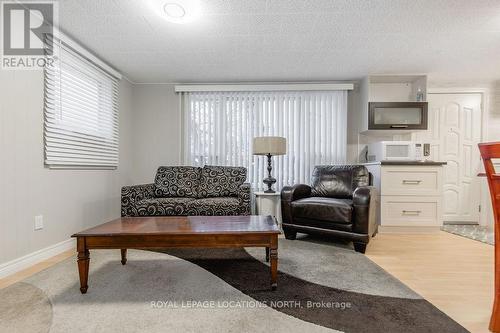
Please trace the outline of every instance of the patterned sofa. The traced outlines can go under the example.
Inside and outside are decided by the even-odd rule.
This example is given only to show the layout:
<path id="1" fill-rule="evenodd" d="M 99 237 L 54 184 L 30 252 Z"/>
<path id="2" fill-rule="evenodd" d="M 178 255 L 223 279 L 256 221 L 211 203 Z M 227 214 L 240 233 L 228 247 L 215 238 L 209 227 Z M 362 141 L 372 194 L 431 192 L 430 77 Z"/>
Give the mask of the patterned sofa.
<path id="1" fill-rule="evenodd" d="M 127 186 L 122 187 L 121 194 L 121 216 L 167 216 L 198 215 L 250 215 L 250 184 L 245 182 L 247 174 L 246 168 L 239 167 L 206 166 L 202 167 L 178 166 L 162 166 L 158 168 L 154 183 L 150 184 Z"/>

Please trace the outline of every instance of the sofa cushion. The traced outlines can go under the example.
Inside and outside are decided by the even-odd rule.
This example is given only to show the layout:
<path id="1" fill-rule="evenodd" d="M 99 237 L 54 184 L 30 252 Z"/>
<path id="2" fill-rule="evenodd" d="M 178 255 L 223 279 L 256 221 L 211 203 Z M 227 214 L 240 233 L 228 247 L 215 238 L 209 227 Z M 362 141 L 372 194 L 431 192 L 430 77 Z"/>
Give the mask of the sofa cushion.
<path id="1" fill-rule="evenodd" d="M 188 166 L 159 166 L 155 179 L 155 192 L 154 190 L 155 197 L 191 197 L 195 198 L 197 195 L 197 191 L 199 184 L 201 172 L 201 168 Z"/>
<path id="2" fill-rule="evenodd" d="M 346 199 L 338 199 L 323 197 L 311 197 L 294 201 L 291 203 L 293 216 L 335 223 L 341 223 L 350 224 L 352 219 L 352 200 Z"/>
<path id="3" fill-rule="evenodd" d="M 316 166 L 313 171 L 311 182 L 312 192 L 311 196 L 321 197 L 344 198 L 352 198 L 355 189 L 360 186 L 365 186 L 369 185 L 369 173 L 366 167 L 362 165 L 334 165 L 330 166 Z"/>
<path id="4" fill-rule="evenodd" d="M 136 216 L 177 216 L 188 215 L 188 211 L 187 207 L 188 203 L 195 200 L 194 198 L 153 198 L 149 199 L 144 199 L 137 202 L 135 206 L 136 212 L 135 211 Z"/>
<path id="5" fill-rule="evenodd" d="M 217 197 L 229 197 L 238 195 L 239 187 L 245 182 L 247 174 L 246 168 L 242 167 L 209 166 L 204 166 L 201 172 L 200 184 L 198 188 L 198 198 Z"/>
<path id="6" fill-rule="evenodd" d="M 197 199 L 187 203 L 188 215 L 216 215 L 220 216 L 229 215 L 240 215 L 240 202 L 238 198 L 232 197 L 212 197 L 208 198 Z"/>

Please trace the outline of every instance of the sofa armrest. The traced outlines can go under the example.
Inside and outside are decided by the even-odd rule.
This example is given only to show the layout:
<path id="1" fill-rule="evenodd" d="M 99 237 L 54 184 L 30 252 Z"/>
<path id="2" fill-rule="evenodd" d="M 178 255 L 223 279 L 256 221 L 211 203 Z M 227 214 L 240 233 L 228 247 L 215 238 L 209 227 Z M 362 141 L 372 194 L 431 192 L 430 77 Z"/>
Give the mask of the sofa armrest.
<path id="1" fill-rule="evenodd" d="M 377 190 L 374 186 L 361 186 L 356 189 L 353 194 L 353 231 L 357 233 L 364 234 L 371 236 L 376 232 L 377 228 L 376 222 Z"/>
<path id="2" fill-rule="evenodd" d="M 240 214 L 243 215 L 250 215 L 251 209 L 251 184 L 249 183 L 244 183 L 239 187 L 238 196 L 240 207 Z"/>
<path id="3" fill-rule="evenodd" d="M 283 223 L 287 224 L 291 224 L 293 220 L 291 209 L 291 202 L 299 199 L 304 198 L 310 197 L 312 189 L 310 186 L 303 184 L 299 184 L 292 186 L 286 186 L 282 188 L 281 195 L 281 199 L 282 217 Z"/>
<path id="4" fill-rule="evenodd" d="M 154 184 L 144 184 L 142 185 L 123 186 L 121 190 L 121 216 L 136 216 L 137 214 L 135 205 L 137 201 L 150 198 L 154 198 Z"/>

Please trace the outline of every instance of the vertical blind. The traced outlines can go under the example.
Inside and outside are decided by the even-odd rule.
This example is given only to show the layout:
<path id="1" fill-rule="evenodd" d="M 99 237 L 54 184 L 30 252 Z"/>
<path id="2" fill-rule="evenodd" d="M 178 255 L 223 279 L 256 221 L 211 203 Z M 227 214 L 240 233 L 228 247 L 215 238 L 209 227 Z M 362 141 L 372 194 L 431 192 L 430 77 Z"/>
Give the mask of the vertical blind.
<path id="1" fill-rule="evenodd" d="M 118 130 L 118 79 L 60 40 L 54 39 L 53 43 L 55 58 L 54 64 L 45 68 L 44 77 L 45 89 L 44 114 L 45 164 L 50 167 L 89 168 L 97 167 L 116 168 L 118 164 L 119 143 Z"/>
<path id="2" fill-rule="evenodd" d="M 273 157 L 273 175 L 277 180 L 277 188 L 296 183 L 309 183 L 311 172 L 315 165 L 345 163 L 346 158 L 347 98 L 347 91 L 274 91 L 271 92 L 184 92 L 183 102 L 185 135 L 184 140 L 184 157 L 187 164 L 201 166 L 205 164 L 218 165 L 245 166 L 249 172 L 249 180 L 255 189 L 263 188 L 262 180 L 267 176 L 267 164 L 265 156 L 252 156 L 252 138 L 260 136 L 281 136 L 287 139 L 287 155 Z"/>

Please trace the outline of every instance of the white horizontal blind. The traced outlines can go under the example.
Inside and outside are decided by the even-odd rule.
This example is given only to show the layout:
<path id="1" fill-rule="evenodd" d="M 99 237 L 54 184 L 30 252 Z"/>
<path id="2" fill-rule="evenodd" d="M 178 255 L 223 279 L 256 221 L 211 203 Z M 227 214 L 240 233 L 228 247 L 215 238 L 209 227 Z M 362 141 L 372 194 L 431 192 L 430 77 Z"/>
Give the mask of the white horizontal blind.
<path id="1" fill-rule="evenodd" d="M 118 118 L 118 79 L 98 66 L 70 47 L 62 41 L 56 39 L 53 44 L 56 60 L 53 65 L 45 69 L 44 133 L 45 147 L 45 165 L 56 168 L 116 168 L 118 164 L 119 147 Z"/>
<path id="2" fill-rule="evenodd" d="M 265 156 L 252 156 L 252 138 L 260 136 L 281 136 L 287 139 L 287 155 L 273 157 L 273 175 L 277 180 L 277 190 L 286 185 L 301 183 L 309 183 L 312 170 L 315 165 L 345 163 L 346 158 L 347 124 L 347 91 L 302 91 L 294 92 L 271 92 L 184 92 L 183 108 L 185 115 L 185 142 L 184 146 L 185 162 L 192 165 L 201 166 L 205 164 L 241 166 L 248 168 L 250 181 L 255 189 L 263 189 L 262 181 L 267 175 L 267 161 Z"/>

